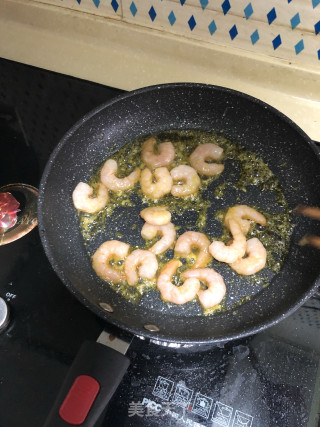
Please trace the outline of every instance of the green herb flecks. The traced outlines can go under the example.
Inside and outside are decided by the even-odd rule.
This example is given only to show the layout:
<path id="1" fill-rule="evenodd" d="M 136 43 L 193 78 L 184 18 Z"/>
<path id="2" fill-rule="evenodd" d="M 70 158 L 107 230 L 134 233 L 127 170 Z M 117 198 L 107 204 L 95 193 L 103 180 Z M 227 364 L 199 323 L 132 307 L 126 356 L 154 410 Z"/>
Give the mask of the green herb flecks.
<path id="1" fill-rule="evenodd" d="M 153 135 L 158 143 L 169 141 L 173 143 L 176 155 L 170 169 L 182 164 L 189 164 L 189 156 L 199 144 L 211 142 L 224 148 L 222 163 L 227 165 L 229 171 L 214 177 L 201 176 L 201 187 L 196 195 L 183 199 L 168 195 L 157 201 L 149 199 L 142 192 L 138 182 L 132 190 L 120 193 L 110 192 L 109 204 L 101 211 L 91 215 L 83 213 L 79 214 L 81 231 L 87 247 L 95 237 L 104 231 L 110 222 L 121 224 L 128 213 L 129 229 L 140 235 L 141 222 L 140 211 L 148 206 L 166 205 L 171 213 L 178 235 L 187 230 L 203 232 L 211 239 L 218 239 L 228 243 L 232 237 L 229 232 L 223 225 L 224 215 L 228 207 L 237 204 L 243 204 L 242 199 L 253 188 L 258 188 L 260 194 L 272 194 L 276 203 L 272 205 L 267 204 L 268 210 L 263 206 L 258 206 L 258 202 L 249 205 L 266 216 L 268 224 L 264 227 L 252 222 L 247 238 L 258 237 L 267 250 L 267 261 L 266 270 L 278 273 L 288 251 L 293 225 L 289 208 L 279 182 L 266 163 L 255 153 L 219 135 L 195 130 L 186 131 L 168 131 Z M 142 145 L 150 135 L 130 142 L 111 156 L 118 164 L 118 178 L 125 177 L 138 166 L 141 170 L 146 167 L 141 158 Z M 132 302 L 138 303 L 143 295 L 156 287 L 156 280 L 150 281 L 140 280 L 138 286 L 130 286 L 125 283 L 107 285 Z M 263 271 L 251 277 L 247 281 L 260 288 L 269 285 L 269 275 Z M 157 256 L 159 265 L 158 274 L 166 263 L 175 256 L 172 248 L 165 253 Z M 114 239 L 121 240 L 131 244 L 131 251 L 138 247 L 127 239 L 127 232 L 119 227 L 114 233 Z M 196 254 L 181 260 L 183 264 L 180 268 L 179 272 L 193 267 Z M 235 293 L 235 307 L 247 301 L 252 295 L 237 298 L 235 285 L 230 282 L 227 287 L 232 286 Z M 97 169 L 89 183 L 95 189 L 100 178 L 101 164 Z M 203 310 L 204 314 L 209 314 L 226 309 L 225 299 L 220 305 L 209 310 Z M 211 227 L 213 218 L 222 224 L 222 234 Z M 139 248 L 148 249 L 162 236 L 158 236 L 151 241 L 147 241 Z M 227 196 L 231 197 L 230 205 L 222 209 L 216 208 L 217 200 L 223 207 Z M 182 283 L 178 273 L 172 280 L 178 287 Z"/>

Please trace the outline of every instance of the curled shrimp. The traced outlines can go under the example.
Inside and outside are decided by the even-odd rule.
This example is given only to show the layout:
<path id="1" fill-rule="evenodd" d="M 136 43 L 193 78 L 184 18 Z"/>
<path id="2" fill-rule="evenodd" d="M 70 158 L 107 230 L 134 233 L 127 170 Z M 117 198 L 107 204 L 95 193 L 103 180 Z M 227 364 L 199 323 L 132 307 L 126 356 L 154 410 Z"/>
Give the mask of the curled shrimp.
<path id="1" fill-rule="evenodd" d="M 213 241 L 209 247 L 209 251 L 212 256 L 219 261 L 231 263 L 244 256 L 246 249 L 246 236 L 242 233 L 239 223 L 232 219 L 229 222 L 230 231 L 233 237 L 233 241 L 230 245 L 226 245 L 220 241 Z"/>
<path id="2" fill-rule="evenodd" d="M 165 301 L 170 302 L 177 304 L 183 304 L 192 300 L 195 298 L 200 288 L 200 281 L 196 278 L 188 278 L 181 286 L 177 286 L 172 283 L 172 278 L 176 270 L 183 264 L 178 260 L 171 260 L 165 265 L 161 271 L 157 280 L 157 286 L 160 291 L 162 299 Z"/>
<path id="3" fill-rule="evenodd" d="M 92 197 L 94 191 L 92 187 L 85 183 L 79 182 L 75 188 L 72 195 L 74 206 L 79 210 L 88 213 L 93 213 L 97 212 L 101 210 L 105 207 L 109 200 L 108 189 L 101 183 L 98 184 L 98 188 L 96 197 Z"/>
<path id="4" fill-rule="evenodd" d="M 166 206 L 155 206 L 153 207 L 149 207 L 145 209 L 144 209 L 140 212 L 140 216 L 148 223 L 152 225 L 164 225 L 168 224 L 171 220 L 171 214 Z"/>
<path id="5" fill-rule="evenodd" d="M 199 268 L 206 267 L 209 262 L 210 262 L 211 258 L 209 251 L 210 242 L 206 235 L 202 233 L 193 231 L 187 231 L 180 236 L 177 240 L 174 250 L 176 255 L 181 256 L 185 256 L 192 255 L 192 249 L 197 247 L 198 251 L 196 259 L 194 264 L 194 268 Z"/>
<path id="6" fill-rule="evenodd" d="M 193 152 L 190 156 L 190 164 L 199 174 L 211 176 L 213 175 L 220 174 L 224 169 L 224 165 L 216 163 L 208 163 L 208 159 L 210 161 L 214 160 L 215 161 L 221 159 L 223 153 L 223 149 L 215 144 L 211 143 L 206 143 L 198 146 Z"/>
<path id="7" fill-rule="evenodd" d="M 124 269 L 128 284 L 132 286 L 138 284 L 139 278 L 151 280 L 155 277 L 158 267 L 158 263 L 155 255 L 151 252 L 147 250 L 143 250 L 137 249 L 132 252 L 126 259 L 124 265 Z"/>
<path id="8" fill-rule="evenodd" d="M 195 169 L 187 165 L 179 165 L 171 170 L 170 172 L 173 182 L 178 182 L 173 185 L 171 190 L 171 194 L 176 197 L 186 197 L 196 193 L 200 187 L 201 183 L 200 179 Z"/>
<path id="9" fill-rule="evenodd" d="M 163 253 L 173 245 L 176 237 L 176 231 L 174 226 L 171 222 L 165 225 L 160 225 L 158 226 L 147 223 L 145 223 L 141 230 L 141 236 L 146 240 L 150 240 L 154 238 L 158 235 L 162 235 L 161 239 L 156 242 L 149 250 L 156 255 Z"/>
<path id="10" fill-rule="evenodd" d="M 153 182 L 153 175 L 149 168 L 144 169 L 141 173 L 140 182 L 141 189 L 144 194 L 148 197 L 156 200 L 171 192 L 173 181 L 169 171 L 166 167 L 161 167 L 154 170 L 154 176 L 157 182 Z"/>
<path id="11" fill-rule="evenodd" d="M 175 156 L 175 151 L 172 142 L 165 142 L 158 144 L 158 154 L 155 153 L 155 146 L 156 142 L 155 138 L 150 138 L 144 142 L 142 149 L 142 158 L 145 164 L 151 168 L 157 168 L 165 166 L 169 166 L 173 161 Z"/>
<path id="12" fill-rule="evenodd" d="M 116 161 L 112 159 L 108 159 L 104 164 L 101 171 L 100 178 L 103 184 L 109 189 L 116 192 L 120 191 L 124 191 L 129 189 L 133 187 L 135 183 L 139 180 L 140 176 L 140 170 L 141 169 L 137 168 L 126 177 L 122 178 L 115 177 L 118 169 L 118 166 Z"/>
<path id="13" fill-rule="evenodd" d="M 111 240 L 103 243 L 95 252 L 92 257 L 92 264 L 93 268 L 99 277 L 100 276 L 104 281 L 109 281 L 113 283 L 118 283 L 126 279 L 124 272 L 114 267 L 109 263 L 112 261 L 123 261 L 126 257 L 129 251 L 130 245 L 120 241 L 115 240 Z"/>
<path id="14" fill-rule="evenodd" d="M 203 282 L 207 287 L 207 289 L 203 290 L 200 289 L 197 294 L 200 302 L 203 308 L 207 309 L 219 304 L 225 295 L 226 291 L 226 287 L 222 276 L 211 268 L 204 268 L 202 269 L 196 269 L 188 270 L 182 273 L 181 276 L 186 279 L 189 278 L 196 278 Z"/>
<path id="15" fill-rule="evenodd" d="M 244 258 L 241 258 L 230 264 L 231 268 L 235 270 L 238 274 L 247 275 L 251 275 L 256 273 L 265 267 L 266 262 L 267 254 L 266 250 L 263 245 L 258 238 L 252 238 L 247 241 L 246 246 L 246 253 L 248 256 Z"/>
<path id="16" fill-rule="evenodd" d="M 266 220 L 265 216 L 254 209 L 246 205 L 236 205 L 230 208 L 229 208 L 225 216 L 225 220 L 224 221 L 226 226 L 230 229 L 229 225 L 230 219 L 232 219 L 238 222 L 241 228 L 242 233 L 246 235 L 249 231 L 250 227 L 250 220 L 264 226 L 266 225 Z"/>

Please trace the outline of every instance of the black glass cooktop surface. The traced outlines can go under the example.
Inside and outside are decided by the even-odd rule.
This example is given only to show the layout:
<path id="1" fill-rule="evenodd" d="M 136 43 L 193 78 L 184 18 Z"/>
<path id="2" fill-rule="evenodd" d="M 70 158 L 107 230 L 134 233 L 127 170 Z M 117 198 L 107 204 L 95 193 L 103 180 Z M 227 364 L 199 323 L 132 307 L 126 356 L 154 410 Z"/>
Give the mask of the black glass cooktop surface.
<path id="1" fill-rule="evenodd" d="M 278 325 L 255 336 L 213 347 L 199 348 L 171 348 L 134 338 L 127 353 L 131 363 L 123 380 L 99 422 L 100 426 L 213 426 L 236 427 L 317 427 L 319 418 L 320 300 L 317 293 L 308 303 Z M 14 242 L 0 247 L 0 296 L 10 309 L 9 324 L 0 334 L 0 427 L 39 427 L 43 425 L 69 367 L 84 340 L 95 341 L 108 325 L 78 302 L 64 286 L 53 271 L 42 248 L 36 227 L 29 234 Z M 51 152 L 65 132 L 88 111 L 121 93 L 118 89 L 110 88 L 1 59 L 0 64 L 0 127 L 1 133 L 0 186 L 20 182 L 38 187 L 43 169 Z"/>

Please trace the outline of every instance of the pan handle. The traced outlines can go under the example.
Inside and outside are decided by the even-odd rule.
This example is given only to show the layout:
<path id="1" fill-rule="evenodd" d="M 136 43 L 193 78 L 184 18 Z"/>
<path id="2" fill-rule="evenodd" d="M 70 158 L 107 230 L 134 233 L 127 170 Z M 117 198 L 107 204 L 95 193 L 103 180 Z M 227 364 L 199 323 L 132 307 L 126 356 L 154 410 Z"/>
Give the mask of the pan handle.
<path id="1" fill-rule="evenodd" d="M 67 374 L 53 407 L 43 427 L 58 427 L 80 425 L 83 427 L 93 427 L 97 422 L 115 392 L 123 377 L 130 363 L 129 359 L 117 351 L 104 345 L 94 342 L 87 341 L 83 343 Z"/>

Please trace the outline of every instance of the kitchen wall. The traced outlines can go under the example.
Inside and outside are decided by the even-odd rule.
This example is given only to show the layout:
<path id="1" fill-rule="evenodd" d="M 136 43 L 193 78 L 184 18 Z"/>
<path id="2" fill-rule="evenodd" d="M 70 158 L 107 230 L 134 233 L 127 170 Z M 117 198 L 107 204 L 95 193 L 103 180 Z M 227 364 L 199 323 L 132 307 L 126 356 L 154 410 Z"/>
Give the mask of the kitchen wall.
<path id="1" fill-rule="evenodd" d="M 132 24 L 207 42 L 235 48 L 308 65 L 320 66 L 320 0 L 174 0 L 33 0 L 42 3 L 46 3 L 118 20 Z"/>
<path id="2" fill-rule="evenodd" d="M 0 57 L 124 90 L 131 90 L 151 85 L 174 82 L 201 82 L 230 88 L 258 98 L 273 106 L 291 119 L 314 140 L 320 141 L 320 0 L 140 0 L 0 0 Z"/>

